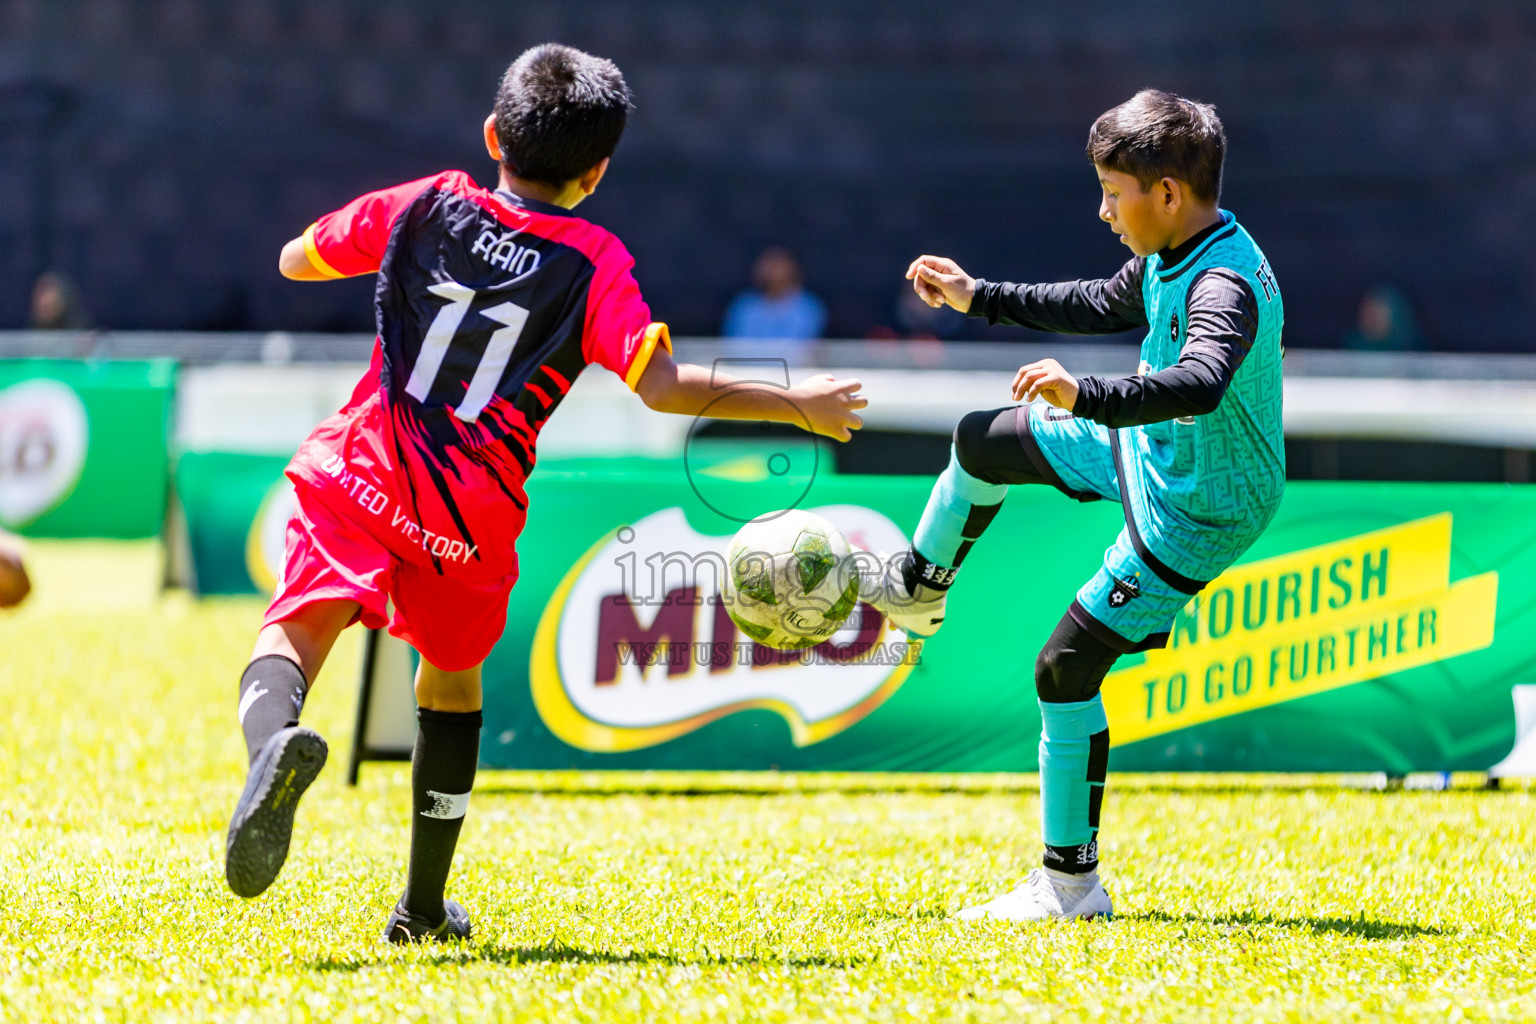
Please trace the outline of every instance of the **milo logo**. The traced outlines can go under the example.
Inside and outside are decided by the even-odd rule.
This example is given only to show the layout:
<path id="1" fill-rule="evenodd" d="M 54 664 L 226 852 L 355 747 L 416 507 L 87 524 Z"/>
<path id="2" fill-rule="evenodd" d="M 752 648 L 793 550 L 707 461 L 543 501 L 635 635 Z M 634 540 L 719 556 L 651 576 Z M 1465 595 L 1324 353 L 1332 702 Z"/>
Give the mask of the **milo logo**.
<path id="1" fill-rule="evenodd" d="M 529 671 L 534 704 L 549 729 L 564 742 L 585 750 L 609 752 L 639 749 L 680 736 L 742 709 L 767 709 L 782 715 L 797 746 L 816 743 L 842 732 L 869 714 L 897 690 L 915 663 L 916 649 L 871 606 L 859 605 L 839 632 L 820 645 L 800 651 L 778 651 L 758 645 L 740 633 L 722 601 L 725 555 L 731 536 L 708 536 L 693 529 L 680 507 L 659 511 L 598 541 L 568 572 L 554 593 L 537 626 Z M 853 547 L 879 552 L 900 552 L 909 541 L 888 518 L 863 506 L 837 505 L 810 509 L 838 526 Z"/>
<path id="2" fill-rule="evenodd" d="M 86 409 L 75 391 L 59 381 L 42 379 L 23 382 L 0 390 L 0 524 L 21 528 L 61 504 L 76 486 L 85 463 L 89 437 Z"/>

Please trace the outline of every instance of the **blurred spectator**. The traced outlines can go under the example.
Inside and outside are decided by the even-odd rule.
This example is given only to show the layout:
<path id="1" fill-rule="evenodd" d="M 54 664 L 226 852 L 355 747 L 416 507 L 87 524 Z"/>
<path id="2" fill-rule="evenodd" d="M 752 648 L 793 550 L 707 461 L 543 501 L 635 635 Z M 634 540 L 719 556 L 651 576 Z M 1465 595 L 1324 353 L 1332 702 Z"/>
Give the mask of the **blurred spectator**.
<path id="1" fill-rule="evenodd" d="M 1427 348 L 1426 342 L 1418 326 L 1416 317 L 1405 295 L 1397 288 L 1387 285 L 1378 285 L 1367 290 L 1360 302 L 1357 326 L 1345 336 L 1344 347 L 1351 350 L 1370 351 L 1421 351 Z"/>
<path id="2" fill-rule="evenodd" d="M 30 305 L 30 325 L 33 329 L 48 330 L 82 330 L 90 327 L 90 318 L 73 283 L 63 274 L 56 272 L 47 272 L 39 276 L 32 291 Z"/>
<path id="3" fill-rule="evenodd" d="M 755 261 L 752 275 L 754 288 L 739 293 L 727 308 L 721 333 L 723 337 L 786 340 L 802 340 L 820 338 L 825 327 L 826 309 L 822 301 L 804 289 L 800 268 L 788 250 L 774 245 L 764 250 Z"/>

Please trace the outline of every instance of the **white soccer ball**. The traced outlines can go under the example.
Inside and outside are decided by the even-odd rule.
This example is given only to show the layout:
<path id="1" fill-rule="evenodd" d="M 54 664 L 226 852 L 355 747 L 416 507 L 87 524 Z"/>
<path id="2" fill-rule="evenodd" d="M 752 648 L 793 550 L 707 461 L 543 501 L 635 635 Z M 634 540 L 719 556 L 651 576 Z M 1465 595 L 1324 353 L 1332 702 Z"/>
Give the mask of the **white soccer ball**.
<path id="1" fill-rule="evenodd" d="M 724 599 L 730 616 L 744 634 L 762 645 L 781 650 L 795 650 L 814 646 L 834 635 L 858 604 L 858 578 L 851 563 L 849 545 L 839 530 L 824 518 L 800 509 L 769 513 L 744 525 L 734 536 L 728 548 Z"/>

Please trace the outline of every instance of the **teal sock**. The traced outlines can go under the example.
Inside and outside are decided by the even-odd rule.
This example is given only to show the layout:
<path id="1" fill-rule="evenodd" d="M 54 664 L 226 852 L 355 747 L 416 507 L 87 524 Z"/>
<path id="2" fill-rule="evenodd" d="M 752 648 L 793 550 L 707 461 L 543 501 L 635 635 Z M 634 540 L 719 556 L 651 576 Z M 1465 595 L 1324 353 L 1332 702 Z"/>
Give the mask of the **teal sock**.
<path id="1" fill-rule="evenodd" d="M 922 583 L 947 587 L 972 545 L 994 518 L 1008 491 L 1007 485 L 988 483 L 968 474 L 959 464 L 952 445 L 950 462 L 936 481 L 914 536 L 913 547 L 919 562 L 914 574 Z"/>
<path id="2" fill-rule="evenodd" d="M 1045 867 L 1071 873 L 1085 873 L 1096 869 L 1099 815 L 1107 769 L 1109 734 L 1102 700 L 1097 694 L 1089 701 L 1066 703 L 1040 702 L 1042 725 L 1039 759 Z"/>

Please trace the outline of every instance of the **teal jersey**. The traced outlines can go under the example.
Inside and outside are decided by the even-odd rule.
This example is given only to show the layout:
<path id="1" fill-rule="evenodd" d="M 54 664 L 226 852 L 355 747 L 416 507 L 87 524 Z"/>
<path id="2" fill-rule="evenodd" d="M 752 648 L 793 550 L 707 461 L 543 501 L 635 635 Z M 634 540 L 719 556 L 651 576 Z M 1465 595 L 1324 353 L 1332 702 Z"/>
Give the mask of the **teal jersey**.
<path id="1" fill-rule="evenodd" d="M 1102 429 L 1069 428 L 1058 410 L 1027 419 L 1042 426 L 1041 441 L 1056 473 L 1070 465 L 1077 481 L 1062 487 L 1070 494 L 1118 499 L 1126 506 L 1128 531 L 1139 555 L 1191 593 L 1225 569 L 1255 540 L 1274 515 L 1283 492 L 1285 471 L 1282 414 L 1282 353 L 1283 305 L 1276 279 L 1262 252 L 1230 213 L 1221 210 L 1218 221 L 1171 251 L 1132 259 L 1109 279 L 1045 284 L 1010 284 L 978 280 L 969 315 L 1059 333 L 1102 334 L 1146 327 L 1136 377 L 1082 376 L 1071 416 Z"/>
<path id="2" fill-rule="evenodd" d="M 1175 365 L 1183 354 L 1189 325 L 1188 298 L 1191 285 L 1209 270 L 1229 271 L 1247 285 L 1257 317 L 1251 347 L 1239 364 L 1215 410 L 1208 413 L 1119 428 L 1117 460 L 1125 478 L 1124 492 L 1146 545 L 1177 570 L 1196 579 L 1210 579 L 1233 562 L 1271 521 L 1284 491 L 1285 469 L 1282 412 L 1283 302 L 1276 279 L 1262 251 L 1230 213 L 1222 211 L 1223 225 L 1194 250 L 1170 267 L 1159 253 L 1145 259 L 1141 285 L 1148 332 L 1141 345 L 1140 375 L 1151 374 Z"/>

